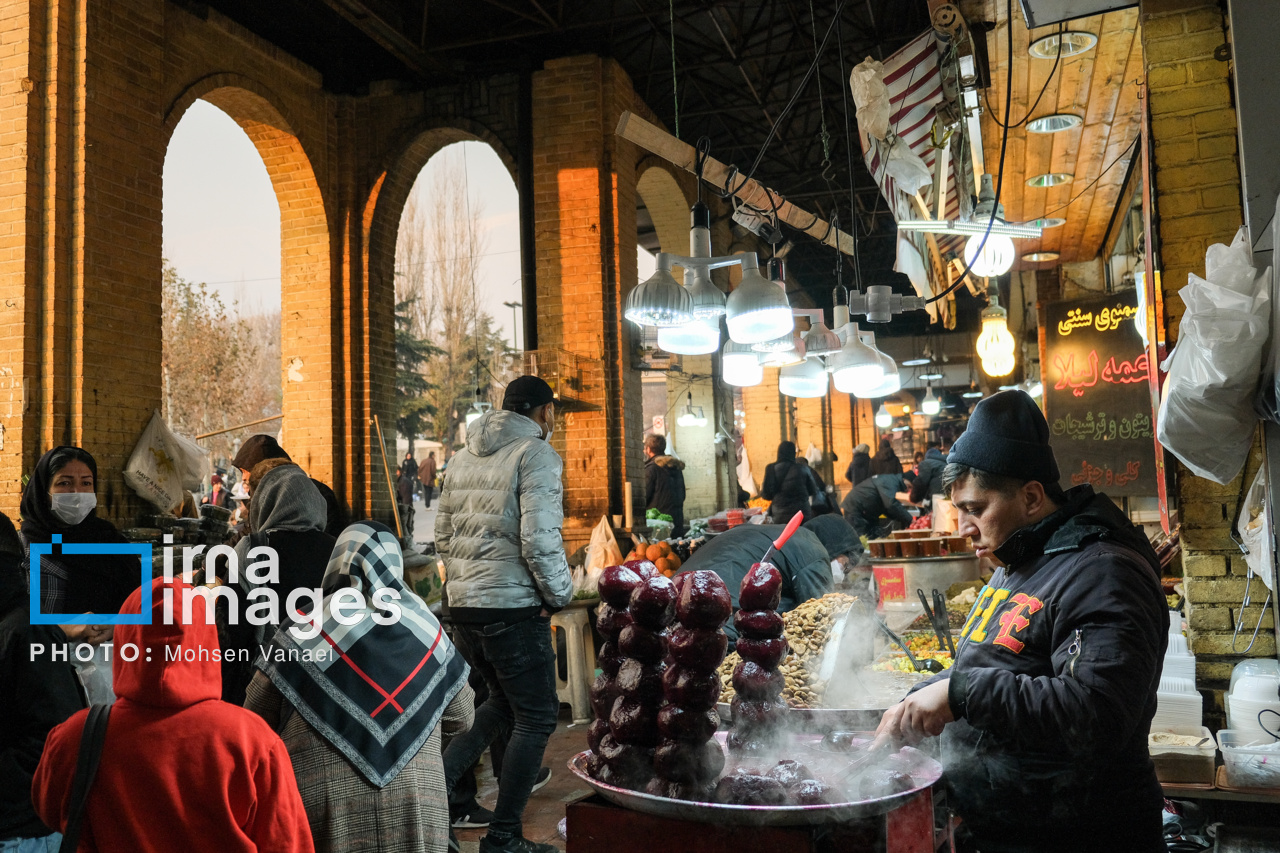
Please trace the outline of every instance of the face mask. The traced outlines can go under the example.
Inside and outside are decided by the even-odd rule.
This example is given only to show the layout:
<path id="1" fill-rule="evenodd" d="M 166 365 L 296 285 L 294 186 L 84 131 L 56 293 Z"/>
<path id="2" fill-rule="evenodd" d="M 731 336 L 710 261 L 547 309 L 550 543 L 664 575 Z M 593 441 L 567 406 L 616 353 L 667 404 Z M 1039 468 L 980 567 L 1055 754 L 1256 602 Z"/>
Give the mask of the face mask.
<path id="1" fill-rule="evenodd" d="M 96 506 L 96 494 L 92 492 L 86 493 L 58 493 L 50 495 L 52 508 L 55 514 L 62 522 L 70 526 L 78 525 Z"/>
<path id="2" fill-rule="evenodd" d="M 837 585 L 843 583 L 845 577 L 845 573 L 841 564 L 840 560 L 831 560 L 830 565 L 833 581 Z"/>
<path id="3" fill-rule="evenodd" d="M 544 437 L 544 441 L 550 442 L 552 437 L 554 433 L 554 425 L 552 425 L 547 431 Z"/>

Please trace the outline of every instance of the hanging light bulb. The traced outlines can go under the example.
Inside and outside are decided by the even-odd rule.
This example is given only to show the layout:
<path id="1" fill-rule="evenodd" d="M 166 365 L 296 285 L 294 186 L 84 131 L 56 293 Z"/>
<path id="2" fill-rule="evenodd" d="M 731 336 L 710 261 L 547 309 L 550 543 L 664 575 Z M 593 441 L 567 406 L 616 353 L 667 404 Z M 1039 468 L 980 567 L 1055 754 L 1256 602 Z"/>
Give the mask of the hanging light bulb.
<path id="1" fill-rule="evenodd" d="M 829 381 L 827 372 L 819 359 L 803 359 L 799 364 L 787 366 L 781 370 L 779 378 L 779 389 L 781 393 L 791 397 L 804 398 L 815 398 L 824 396 L 827 392 Z"/>
<path id="2" fill-rule="evenodd" d="M 803 340 L 794 331 L 790 336 L 790 346 L 786 348 L 781 348 L 763 352 L 757 351 L 762 365 L 768 367 L 783 367 L 798 364 L 805 359 L 807 352 Z M 751 345 L 751 349 L 756 350 L 756 345 Z"/>
<path id="3" fill-rule="evenodd" d="M 657 335 L 658 347 L 667 352 L 684 355 L 699 355 L 713 353 L 720 347 L 720 338 L 719 323 L 717 319 L 707 320 L 696 319 L 681 326 L 659 327 Z"/>
<path id="4" fill-rule="evenodd" d="M 488 401 L 480 400 L 475 400 L 465 416 L 465 422 L 468 427 L 475 421 L 490 410 L 491 405 Z"/>
<path id="5" fill-rule="evenodd" d="M 776 338 L 750 344 L 750 348 L 754 351 L 764 353 L 795 350 L 796 346 L 797 335 L 794 330 Z"/>
<path id="6" fill-rule="evenodd" d="M 921 411 L 926 415 L 932 416 L 937 415 L 940 411 L 940 402 L 933 392 L 931 385 L 927 385 L 927 391 L 921 406 Z"/>
<path id="7" fill-rule="evenodd" d="M 725 312 L 726 298 L 723 292 L 713 283 L 705 266 L 686 267 L 685 276 L 685 285 L 692 299 L 694 317 L 701 320 L 714 320 Z M 710 211 L 700 199 L 691 207 L 690 258 L 711 258 Z"/>
<path id="8" fill-rule="evenodd" d="M 624 317 L 637 324 L 661 327 L 681 326 L 694 319 L 693 301 L 687 289 L 679 284 L 670 273 L 672 263 L 669 254 L 661 253 L 657 256 L 657 268 L 652 276 L 632 289 L 627 299 Z"/>
<path id="9" fill-rule="evenodd" d="M 806 354 L 810 356 L 833 354 L 841 348 L 841 343 L 839 338 L 821 319 L 812 325 L 810 329 L 803 337 Z"/>
<path id="10" fill-rule="evenodd" d="M 750 387 L 760 384 L 763 378 L 763 368 L 760 362 L 760 356 L 747 345 L 729 341 L 723 346 L 721 365 L 722 379 L 728 384 L 740 387 Z"/>
<path id="11" fill-rule="evenodd" d="M 1011 237 L 993 233 L 988 235 L 976 234 L 967 239 L 964 251 L 965 261 L 974 275 L 981 277 L 990 277 L 1002 275 L 1011 269 L 1016 256 L 1016 250 Z"/>
<path id="12" fill-rule="evenodd" d="M 1012 372 L 1015 364 L 1014 352 L 1015 342 L 1007 326 L 1007 312 L 998 304 L 998 298 L 993 291 L 990 298 L 990 305 L 981 313 L 982 331 L 977 341 L 976 346 L 983 370 L 987 375 L 995 377 L 1005 376 Z"/>
<path id="13" fill-rule="evenodd" d="M 884 403 L 882 402 L 874 417 L 874 421 L 877 427 L 881 429 L 887 429 L 893 424 L 893 418 L 886 408 Z"/>
<path id="14" fill-rule="evenodd" d="M 884 397 L 897 393 L 901 388 L 901 379 L 897 364 L 890 356 L 879 350 L 875 342 L 875 333 L 870 331 L 859 330 L 859 336 L 863 342 L 876 351 L 884 376 L 883 381 L 868 392 L 867 397 Z"/>
<path id="15" fill-rule="evenodd" d="M 872 391 L 884 381 L 884 371 L 880 361 L 879 352 L 863 343 L 859 336 L 857 323 L 848 323 L 844 328 L 845 342 L 840 351 L 828 358 L 828 369 L 832 372 L 834 384 L 839 391 L 861 397 L 868 397 Z"/>
<path id="16" fill-rule="evenodd" d="M 782 288 L 766 279 L 759 273 L 757 257 L 750 252 L 742 256 L 743 275 L 739 284 L 727 298 L 726 307 L 726 320 L 730 338 L 736 342 L 750 344 L 773 339 L 786 334 L 795 327 L 789 302 Z"/>
<path id="17" fill-rule="evenodd" d="M 695 407 L 693 404 L 691 391 L 688 394 L 688 401 L 683 413 L 677 419 L 677 425 L 684 427 L 702 427 L 706 426 L 707 421 L 702 407 Z"/>

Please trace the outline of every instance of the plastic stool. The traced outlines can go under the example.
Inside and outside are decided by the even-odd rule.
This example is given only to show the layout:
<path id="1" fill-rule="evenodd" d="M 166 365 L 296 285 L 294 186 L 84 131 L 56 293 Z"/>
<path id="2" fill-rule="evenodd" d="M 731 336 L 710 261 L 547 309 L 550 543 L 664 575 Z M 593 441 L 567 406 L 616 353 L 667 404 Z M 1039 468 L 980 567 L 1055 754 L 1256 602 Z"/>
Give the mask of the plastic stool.
<path id="1" fill-rule="evenodd" d="M 560 679 L 558 664 L 556 670 L 557 694 L 559 701 L 571 705 L 574 724 L 589 723 L 593 717 L 590 701 L 590 687 L 594 678 L 596 665 L 594 645 L 587 609 L 583 607 L 569 607 L 551 616 L 551 625 L 553 632 L 558 629 L 565 632 L 566 638 L 565 648 L 567 681 Z M 558 647 L 553 638 L 553 647 Z"/>

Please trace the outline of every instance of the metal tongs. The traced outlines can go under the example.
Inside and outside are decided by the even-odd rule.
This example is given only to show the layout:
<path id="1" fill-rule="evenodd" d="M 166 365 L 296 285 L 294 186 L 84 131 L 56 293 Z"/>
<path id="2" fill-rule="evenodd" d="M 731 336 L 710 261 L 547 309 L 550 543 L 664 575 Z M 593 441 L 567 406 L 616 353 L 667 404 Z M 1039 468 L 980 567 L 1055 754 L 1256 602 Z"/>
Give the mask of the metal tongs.
<path id="1" fill-rule="evenodd" d="M 870 765 L 877 763 L 889 753 L 894 752 L 897 746 L 891 737 L 884 735 L 875 738 L 865 753 L 854 760 L 844 769 L 838 772 L 834 777 L 834 781 L 837 786 L 842 786 L 847 782 L 858 775 Z"/>
<path id="2" fill-rule="evenodd" d="M 932 589 L 933 604 L 931 608 L 923 590 L 918 588 L 917 592 L 939 644 L 940 650 L 949 652 L 954 660 L 956 651 L 950 630 L 949 618 L 944 597 L 937 588 Z"/>
<path id="3" fill-rule="evenodd" d="M 930 658 L 917 659 L 903 640 L 895 634 L 879 616 L 875 616 L 876 623 L 894 644 L 901 648 L 912 665 L 915 671 L 927 671 L 935 674 L 944 671 L 945 667 L 938 661 Z"/>

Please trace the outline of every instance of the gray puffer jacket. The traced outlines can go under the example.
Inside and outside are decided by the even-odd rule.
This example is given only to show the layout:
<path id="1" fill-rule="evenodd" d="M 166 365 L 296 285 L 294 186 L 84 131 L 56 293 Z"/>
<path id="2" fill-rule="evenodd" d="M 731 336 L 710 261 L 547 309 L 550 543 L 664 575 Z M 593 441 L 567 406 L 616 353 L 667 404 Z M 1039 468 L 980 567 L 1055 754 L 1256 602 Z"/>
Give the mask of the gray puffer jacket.
<path id="1" fill-rule="evenodd" d="M 434 545 L 445 561 L 450 607 L 515 608 L 543 605 L 560 608 L 572 599 L 572 581 L 561 537 L 563 513 L 562 459 L 541 436 L 541 429 L 533 420 L 514 412 L 499 410 L 482 415 L 469 429 L 465 448 L 449 462 L 438 507 Z"/>

